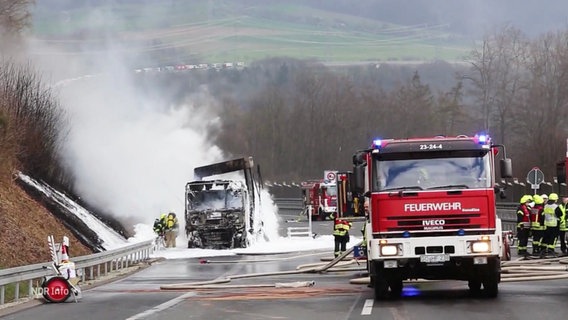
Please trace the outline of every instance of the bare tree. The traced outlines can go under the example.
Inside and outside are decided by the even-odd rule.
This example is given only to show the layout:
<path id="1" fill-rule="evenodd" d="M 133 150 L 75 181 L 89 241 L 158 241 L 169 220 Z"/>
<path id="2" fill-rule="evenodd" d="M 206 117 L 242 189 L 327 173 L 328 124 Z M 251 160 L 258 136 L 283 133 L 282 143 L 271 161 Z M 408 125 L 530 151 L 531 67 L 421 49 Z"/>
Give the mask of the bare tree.
<path id="1" fill-rule="evenodd" d="M 31 22 L 31 14 L 29 10 L 32 5 L 35 4 L 35 0 L 0 0 L 0 28 L 1 34 L 13 36 L 18 35 L 26 28 L 30 26 Z"/>
<path id="2" fill-rule="evenodd" d="M 475 49 L 471 54 L 471 69 L 472 75 L 465 75 L 464 78 L 472 80 L 474 85 L 474 95 L 476 99 L 477 105 L 481 107 L 481 120 L 483 124 L 483 129 L 487 132 L 498 132 L 498 137 L 501 143 L 507 143 L 506 135 L 510 128 L 513 109 L 519 98 L 522 85 L 522 79 L 525 73 L 526 63 L 528 41 L 518 29 L 507 27 L 499 32 L 486 36 L 480 49 Z"/>
<path id="3" fill-rule="evenodd" d="M 519 129 L 517 133 L 520 140 L 519 145 L 523 143 L 531 146 L 531 151 L 519 159 L 527 163 L 523 163 L 525 171 L 531 166 L 540 165 L 549 177 L 555 173 L 554 163 L 561 158 L 565 151 L 565 142 L 568 135 L 568 130 L 566 126 L 566 120 L 568 116 L 568 92 L 564 89 L 568 87 L 568 31 L 543 35 L 530 45 L 530 59 L 526 78 L 528 90 L 522 99 L 522 103 L 515 114 L 515 122 Z"/>

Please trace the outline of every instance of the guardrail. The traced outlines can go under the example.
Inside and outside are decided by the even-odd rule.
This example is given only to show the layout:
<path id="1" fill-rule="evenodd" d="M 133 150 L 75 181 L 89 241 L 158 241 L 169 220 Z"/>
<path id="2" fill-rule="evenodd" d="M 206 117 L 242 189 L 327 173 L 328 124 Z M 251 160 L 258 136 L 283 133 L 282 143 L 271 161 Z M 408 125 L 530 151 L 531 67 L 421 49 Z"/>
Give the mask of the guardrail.
<path id="1" fill-rule="evenodd" d="M 153 240 L 148 240 L 143 242 L 107 251 L 84 256 L 75 257 L 71 260 L 75 263 L 76 268 L 81 276 L 81 281 L 94 280 L 115 270 L 125 269 L 131 265 L 142 261 L 148 259 L 153 250 Z M 21 299 L 20 292 L 20 282 L 27 281 L 28 292 L 27 297 L 31 299 L 34 295 L 34 282 L 39 283 L 44 276 L 53 275 L 53 271 L 45 267 L 51 266 L 51 262 L 36 264 L 0 270 L 0 306 L 6 302 L 6 286 L 13 286 L 13 295 L 14 299 L 7 302 L 14 302 Z M 101 269 L 103 269 L 103 273 L 101 275 Z"/>
<path id="2" fill-rule="evenodd" d="M 497 202 L 497 215 L 501 218 L 503 230 L 506 231 L 511 231 L 516 234 L 516 208 L 518 205 L 517 203 L 513 203 Z M 282 210 L 297 210 L 299 211 L 303 209 L 303 204 L 301 198 L 275 198 L 274 201 L 278 207 Z"/>

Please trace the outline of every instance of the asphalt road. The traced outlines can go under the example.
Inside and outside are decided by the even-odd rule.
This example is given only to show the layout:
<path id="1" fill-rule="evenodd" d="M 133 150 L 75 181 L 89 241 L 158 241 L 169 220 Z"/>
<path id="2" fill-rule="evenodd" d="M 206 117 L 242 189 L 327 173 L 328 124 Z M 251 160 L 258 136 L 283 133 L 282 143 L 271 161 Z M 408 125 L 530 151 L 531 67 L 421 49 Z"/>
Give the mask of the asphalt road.
<path id="1" fill-rule="evenodd" d="M 451 281 L 405 283 L 402 299 L 376 302 L 371 289 L 364 285 L 349 284 L 349 280 L 363 276 L 361 270 L 338 273 L 277 275 L 239 279 L 223 284 L 223 288 L 208 290 L 163 291 L 159 287 L 166 284 L 185 283 L 209 280 L 235 275 L 295 270 L 297 266 L 307 263 L 320 262 L 321 257 L 329 257 L 330 252 L 311 251 L 267 256 L 258 255 L 209 258 L 210 263 L 201 264 L 199 259 L 169 260 L 163 261 L 121 280 L 83 292 L 83 299 L 78 303 L 44 304 L 24 310 L 0 319 L 131 319 L 322 319 L 392 319 L 396 320 L 417 319 L 566 319 L 565 310 L 568 287 L 568 280 L 531 282 L 501 283 L 498 299 L 488 299 L 470 296 L 465 282 Z M 315 286 L 296 288 L 252 287 L 252 285 L 298 282 L 299 281 L 315 281 Z M 314 232 L 321 234 L 331 231 L 331 221 L 314 222 Z M 230 288 L 229 285 L 246 285 L 246 288 Z M 282 229 L 288 225 L 283 222 Z"/>

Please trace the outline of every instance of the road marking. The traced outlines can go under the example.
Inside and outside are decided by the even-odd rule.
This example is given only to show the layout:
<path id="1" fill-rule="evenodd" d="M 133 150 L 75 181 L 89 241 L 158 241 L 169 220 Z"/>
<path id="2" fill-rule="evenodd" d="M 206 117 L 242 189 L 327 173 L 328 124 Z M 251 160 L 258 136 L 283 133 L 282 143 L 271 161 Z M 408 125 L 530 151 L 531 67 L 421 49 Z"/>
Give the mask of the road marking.
<path id="1" fill-rule="evenodd" d="M 371 315 L 374 302 L 374 300 L 372 299 L 366 299 L 366 300 L 362 309 L 361 314 L 362 315 Z"/>
<path id="2" fill-rule="evenodd" d="M 145 311 L 137 314 L 126 319 L 127 320 L 137 320 L 145 318 L 153 314 L 163 311 L 176 305 L 184 300 L 189 297 L 194 296 L 197 294 L 194 292 L 189 292 L 170 300 L 165 302 L 159 305 Z"/>

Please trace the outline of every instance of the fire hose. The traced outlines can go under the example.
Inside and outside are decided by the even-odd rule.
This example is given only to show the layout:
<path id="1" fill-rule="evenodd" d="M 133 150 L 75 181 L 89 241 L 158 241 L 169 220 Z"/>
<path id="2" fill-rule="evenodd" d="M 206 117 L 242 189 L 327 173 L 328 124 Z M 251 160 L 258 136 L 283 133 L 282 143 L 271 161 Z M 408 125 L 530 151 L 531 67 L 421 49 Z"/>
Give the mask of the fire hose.
<path id="1" fill-rule="evenodd" d="M 328 262 L 310 263 L 297 266 L 295 270 L 231 275 L 207 281 L 161 285 L 160 290 L 183 290 L 206 289 L 247 288 L 251 288 L 274 287 L 278 288 L 291 287 L 310 287 L 315 285 L 315 281 L 303 281 L 284 283 L 254 284 L 247 284 L 235 285 L 229 284 L 232 280 L 270 276 L 313 273 L 366 271 L 366 266 L 360 266 L 354 267 L 354 265 L 359 265 L 359 260 L 345 258 L 352 253 L 355 247 L 362 244 L 359 243 L 334 259 Z M 523 258 L 512 261 L 505 261 L 501 263 L 501 282 L 538 281 L 568 279 L 568 257 L 562 257 L 558 258 L 528 259 Z M 370 284 L 370 277 L 368 277 L 350 279 L 350 284 Z M 273 259 L 250 260 L 250 262 L 264 262 L 282 260 L 288 260 L 308 255 L 301 255 L 287 258 Z M 244 261 L 209 261 L 207 260 L 203 263 L 241 263 Z M 430 280 L 417 279 L 409 281 L 413 283 Z"/>
<path id="2" fill-rule="evenodd" d="M 359 263 L 353 259 L 343 261 L 347 256 L 353 252 L 354 247 L 352 247 L 331 261 L 326 262 L 307 264 L 297 266 L 295 270 L 244 274 L 227 276 L 208 281 L 162 285 L 159 289 L 164 290 L 183 290 L 206 289 L 246 288 L 253 288 L 274 287 L 278 288 L 293 287 L 310 287 L 315 285 L 315 281 L 302 281 L 286 283 L 260 284 L 254 284 L 232 285 L 229 284 L 232 280 L 268 276 L 273 276 L 308 273 L 341 272 L 359 270 L 363 270 L 366 268 L 344 268 Z M 257 262 L 283 260 L 287 258 L 281 259 L 252 260 L 249 262 Z M 234 263 L 242 263 L 242 261 L 231 262 Z M 221 263 L 228 263 L 228 261 L 221 261 Z M 213 263 L 211 260 L 206 263 Z"/>

